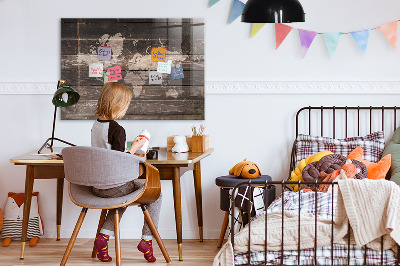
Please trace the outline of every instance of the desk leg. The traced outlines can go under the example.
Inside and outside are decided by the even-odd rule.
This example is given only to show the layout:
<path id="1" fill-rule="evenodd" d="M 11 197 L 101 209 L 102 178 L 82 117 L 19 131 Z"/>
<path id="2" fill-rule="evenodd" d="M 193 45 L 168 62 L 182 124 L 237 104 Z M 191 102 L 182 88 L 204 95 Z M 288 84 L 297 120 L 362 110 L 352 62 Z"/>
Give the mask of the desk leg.
<path id="1" fill-rule="evenodd" d="M 177 237 L 178 249 L 179 257 L 179 261 L 182 261 L 182 222 L 181 201 L 181 196 L 180 175 L 180 168 L 178 167 L 174 167 L 174 176 L 172 182 L 173 180 L 173 189 L 174 201 L 175 215 L 176 225 Z"/>
<path id="2" fill-rule="evenodd" d="M 24 259 L 24 254 L 26 242 L 26 240 L 28 228 L 29 217 L 31 204 L 32 195 L 34 180 L 34 166 L 28 165 L 27 166 L 26 172 L 25 189 L 24 199 L 23 220 L 22 224 L 21 243 L 21 250 L 20 259 Z"/>
<path id="3" fill-rule="evenodd" d="M 64 178 L 58 178 L 57 181 L 57 222 L 57 241 L 60 241 L 60 234 L 61 224 L 62 212 L 63 194 L 64 182 Z"/>
<path id="4" fill-rule="evenodd" d="M 199 230 L 200 242 L 203 242 L 203 225 L 202 206 L 202 199 L 201 180 L 201 174 L 200 161 L 196 163 L 195 162 L 193 171 L 194 181 L 195 192 L 198 222 Z"/>

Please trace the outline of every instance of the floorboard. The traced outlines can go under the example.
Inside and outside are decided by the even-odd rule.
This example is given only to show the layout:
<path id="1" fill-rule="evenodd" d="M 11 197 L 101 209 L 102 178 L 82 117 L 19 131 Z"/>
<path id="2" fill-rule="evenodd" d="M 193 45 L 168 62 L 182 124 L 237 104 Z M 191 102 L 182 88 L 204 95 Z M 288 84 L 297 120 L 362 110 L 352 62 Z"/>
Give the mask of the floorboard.
<path id="1" fill-rule="evenodd" d="M 19 265 L 59 265 L 68 243 L 69 239 L 61 239 L 61 241 L 55 241 L 55 239 L 40 239 L 36 247 L 32 247 L 26 246 L 25 257 L 24 261 L 19 259 L 20 249 L 20 242 L 16 241 L 12 241 L 9 247 L 4 247 L 0 246 L 0 256 L 1 260 L 0 265 L 4 266 Z M 166 263 L 156 242 L 153 243 L 154 253 L 157 259 L 155 264 L 159 265 L 183 265 L 187 266 L 198 265 L 212 265 L 213 259 L 219 250 L 217 247 L 217 240 L 204 240 L 204 242 L 199 242 L 199 240 L 185 240 L 183 242 L 183 261 L 178 261 L 178 252 L 176 240 L 163 240 L 172 261 L 170 264 Z M 91 253 L 93 245 L 93 240 L 89 239 L 77 239 L 70 255 L 67 265 L 114 265 L 114 263 L 103 263 L 96 259 L 91 258 Z M 136 249 L 136 247 L 140 240 L 129 240 L 121 239 L 122 255 L 122 265 L 144 265 L 149 266 L 150 264 L 143 258 L 143 254 Z M 112 239 L 109 246 L 110 255 L 114 258 L 114 244 Z"/>

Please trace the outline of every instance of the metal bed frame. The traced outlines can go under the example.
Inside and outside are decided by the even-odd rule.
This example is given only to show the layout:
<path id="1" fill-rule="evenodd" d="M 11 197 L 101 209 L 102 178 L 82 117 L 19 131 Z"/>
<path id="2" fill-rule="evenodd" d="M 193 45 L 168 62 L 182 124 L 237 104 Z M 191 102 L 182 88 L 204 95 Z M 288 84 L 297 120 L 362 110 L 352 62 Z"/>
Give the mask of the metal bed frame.
<path id="1" fill-rule="evenodd" d="M 333 138 L 336 138 L 336 123 L 338 119 L 336 119 L 337 112 L 344 112 L 344 121 L 341 121 L 344 126 L 346 139 L 348 137 L 349 113 L 356 112 L 357 118 L 357 136 L 360 136 L 360 112 L 369 112 L 369 130 L 372 134 L 373 116 L 376 112 L 381 112 L 381 130 L 384 131 L 385 127 L 385 114 L 388 111 L 393 112 L 393 130 L 396 129 L 397 112 L 400 108 L 396 107 L 371 107 L 373 106 L 365 107 L 347 107 L 338 107 L 334 106 L 330 107 L 310 107 L 302 107 L 296 114 L 296 139 L 299 134 L 299 126 L 300 114 L 304 111 L 308 111 L 308 134 L 311 135 L 312 128 L 311 123 L 311 114 L 313 110 L 319 111 L 320 119 L 320 136 L 324 136 L 324 110 L 330 110 L 332 120 Z M 253 181 L 251 180 L 243 182 L 235 186 L 231 195 L 235 195 L 236 190 L 240 187 L 247 186 L 263 188 L 265 192 L 266 198 L 268 198 L 268 187 L 272 185 L 281 186 L 282 190 L 282 195 L 287 190 L 291 190 L 289 185 L 295 184 L 300 186 L 302 184 L 311 185 L 315 185 L 314 191 L 317 192 L 318 186 L 326 184 L 332 185 L 332 189 L 338 184 L 336 181 L 328 182 L 321 182 L 317 181 L 313 182 L 295 181 Z M 265 201 L 265 238 L 264 261 L 258 265 L 272 265 L 267 263 L 267 234 L 268 230 L 267 207 L 267 201 Z M 234 219 L 235 215 L 234 200 L 232 196 L 231 205 L 231 224 L 230 241 L 234 249 Z M 333 214 L 334 208 L 334 193 L 332 193 L 332 217 L 331 226 L 332 230 L 331 245 L 331 260 L 333 265 L 334 261 L 333 238 L 333 230 L 334 218 Z M 313 264 L 307 265 L 318 265 L 316 252 L 317 244 L 317 215 L 315 215 L 315 231 Z M 250 218 L 248 223 L 249 231 L 249 239 L 247 251 L 247 265 L 251 265 L 251 251 L 250 247 L 251 239 L 251 220 Z M 284 248 L 284 219 L 282 215 L 282 231 L 280 257 L 280 265 L 284 265 L 283 262 L 284 258 L 283 254 Z M 296 140 L 293 145 L 291 156 L 289 177 L 291 171 L 296 168 L 295 161 L 296 156 L 295 151 Z M 347 238 L 347 265 L 350 265 L 350 226 L 349 224 Z M 297 265 L 305 265 L 300 263 L 300 256 L 301 252 L 300 245 L 301 239 L 299 230 L 298 236 Z M 381 238 L 381 248 L 380 265 L 384 265 L 383 256 L 383 235 Z M 398 251 L 395 265 L 400 265 L 400 246 L 397 245 Z M 364 261 L 363 265 L 367 265 L 367 261 L 366 246 L 363 246 L 364 252 Z M 315 213 L 317 213 L 317 201 L 318 203 L 317 193 L 315 193 Z M 298 212 L 299 216 L 298 225 L 300 228 L 300 203 Z M 284 197 L 282 197 L 282 212 L 284 212 Z M 252 198 L 253 191 L 250 188 L 250 198 Z M 301 193 L 299 189 L 299 202 L 301 202 Z"/>

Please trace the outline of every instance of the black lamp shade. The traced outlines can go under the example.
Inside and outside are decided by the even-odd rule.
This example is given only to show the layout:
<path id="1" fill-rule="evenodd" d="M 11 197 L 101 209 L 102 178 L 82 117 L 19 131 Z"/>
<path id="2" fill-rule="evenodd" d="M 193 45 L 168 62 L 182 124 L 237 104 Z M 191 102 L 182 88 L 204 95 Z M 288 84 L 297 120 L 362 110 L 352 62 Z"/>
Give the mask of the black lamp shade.
<path id="1" fill-rule="evenodd" d="M 305 22 L 305 14 L 303 8 L 301 4 L 298 0 L 249 0 L 245 5 L 242 15 L 242 22 L 253 23 L 280 23 L 301 22 Z"/>
<path id="2" fill-rule="evenodd" d="M 75 90 L 67 85 L 63 84 L 61 84 L 56 92 L 54 93 L 52 101 L 53 105 L 57 107 L 65 107 L 73 105 L 78 102 L 78 101 L 80 97 L 79 93 Z M 69 97 L 64 102 L 63 96 L 65 94 Z"/>

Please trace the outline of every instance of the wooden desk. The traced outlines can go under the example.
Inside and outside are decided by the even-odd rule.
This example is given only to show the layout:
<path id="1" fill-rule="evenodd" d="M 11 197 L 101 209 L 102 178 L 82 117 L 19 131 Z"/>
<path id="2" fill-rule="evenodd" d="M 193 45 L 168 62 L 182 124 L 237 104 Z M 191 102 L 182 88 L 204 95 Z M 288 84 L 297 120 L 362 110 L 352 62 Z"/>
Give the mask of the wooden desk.
<path id="1" fill-rule="evenodd" d="M 166 149 L 160 149 L 157 160 L 147 160 L 147 162 L 158 168 L 161 180 L 171 180 L 173 184 L 174 204 L 179 260 L 182 260 L 182 221 L 181 198 L 180 177 L 188 170 L 193 170 L 194 185 L 197 211 L 200 241 L 203 241 L 203 227 L 202 204 L 201 179 L 201 174 L 200 161 L 212 153 L 214 149 L 210 149 L 203 153 L 191 153 L 175 154 L 171 152 L 167 152 Z M 57 240 L 60 240 L 60 235 L 62 208 L 64 179 L 63 160 L 54 156 L 42 156 L 36 155 L 37 151 L 33 151 L 11 159 L 10 162 L 16 165 L 26 165 L 25 193 L 22 230 L 21 243 L 21 253 L 20 258 L 24 259 L 24 252 L 25 248 L 28 223 L 34 179 L 44 179 L 57 178 Z M 54 151 L 60 153 L 61 148 L 54 148 Z M 41 153 L 51 152 L 45 150 Z"/>
<path id="2" fill-rule="evenodd" d="M 201 243 L 203 240 L 203 227 L 202 204 L 201 177 L 201 173 L 200 160 L 210 155 L 215 149 L 210 149 L 203 153 L 192 153 L 194 152 L 176 154 L 178 153 L 167 152 L 166 149 L 161 149 L 158 156 L 158 160 L 147 160 L 147 162 L 157 167 L 160 173 L 160 180 L 172 180 L 173 186 L 174 205 L 178 248 L 179 260 L 182 260 L 182 221 L 181 198 L 181 194 L 180 177 L 188 170 L 193 170 L 194 184 L 199 232 L 199 236 Z M 184 171 L 180 171 L 182 167 L 184 167 Z"/>
<path id="3" fill-rule="evenodd" d="M 20 259 L 24 259 L 24 254 L 25 248 L 31 202 L 34 179 L 57 179 L 57 210 L 56 214 L 57 218 L 57 241 L 60 241 L 60 234 L 62 211 L 63 192 L 64 182 L 64 173 L 63 160 L 54 156 L 48 156 L 32 155 L 37 154 L 37 150 L 11 159 L 10 162 L 16 165 L 26 165 L 25 193 L 24 198 L 23 220 L 22 224 L 21 247 Z M 50 150 L 44 149 L 42 153 L 50 153 Z M 54 148 L 56 153 L 62 150 Z"/>

